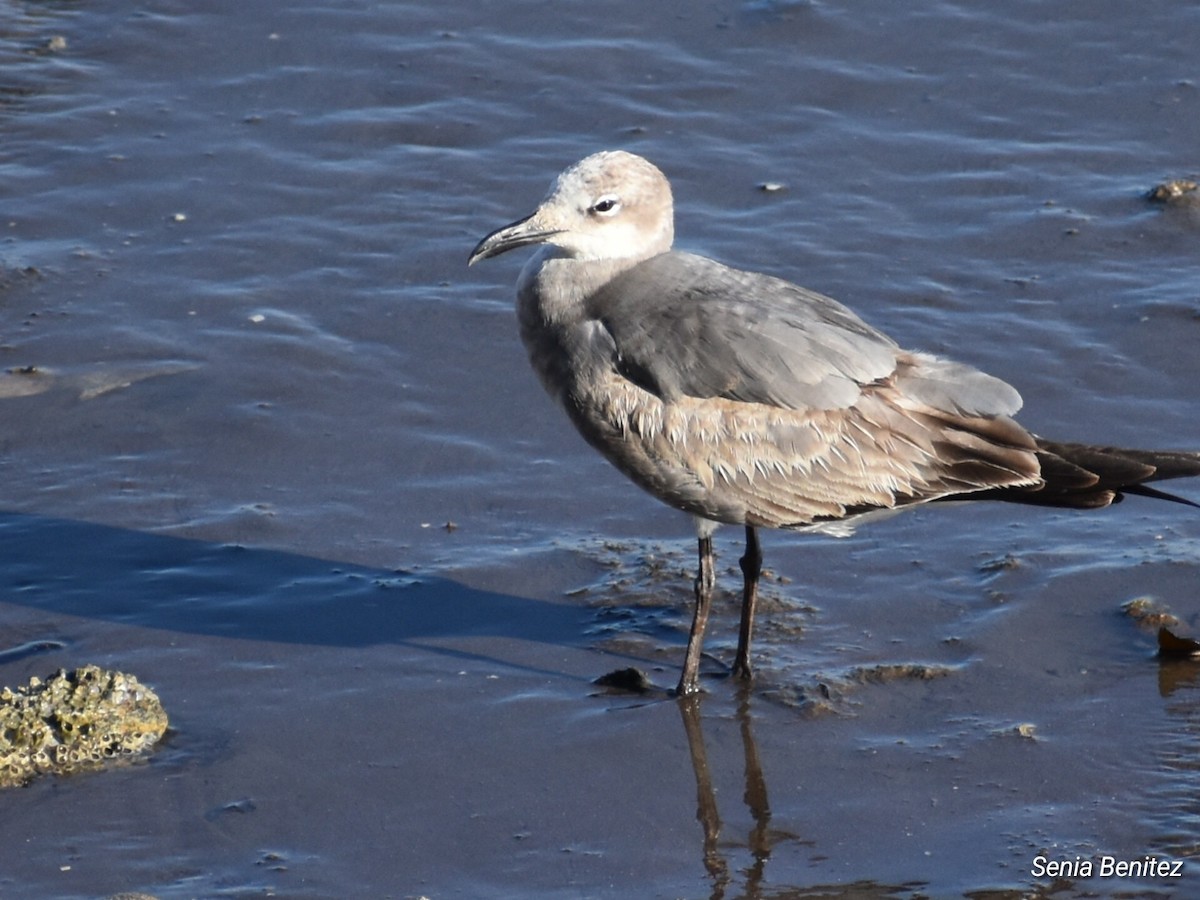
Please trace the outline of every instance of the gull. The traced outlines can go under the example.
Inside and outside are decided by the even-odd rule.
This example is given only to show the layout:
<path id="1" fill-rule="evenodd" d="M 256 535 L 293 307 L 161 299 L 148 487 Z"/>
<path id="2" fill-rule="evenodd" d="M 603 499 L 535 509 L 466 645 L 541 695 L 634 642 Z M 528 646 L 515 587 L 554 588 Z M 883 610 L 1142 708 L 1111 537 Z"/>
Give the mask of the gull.
<path id="1" fill-rule="evenodd" d="M 536 374 L 585 439 L 621 472 L 656 498 L 694 517 L 700 569 L 694 583 L 695 609 L 677 692 L 682 697 L 699 691 L 699 664 L 716 579 L 712 536 L 719 523 L 745 526 L 742 608 L 733 675 L 751 678 L 750 650 L 762 556 L 757 529 L 823 530 L 845 535 L 861 520 L 931 501 L 982 499 L 1084 509 L 1106 507 L 1130 493 L 1195 504 L 1145 485 L 1147 481 L 1200 475 L 1200 452 L 1128 450 L 1049 441 L 1029 432 L 1012 418 L 1023 404 L 1015 387 L 965 364 L 903 348 L 839 302 L 784 280 L 734 268 L 701 256 L 673 250 L 674 221 L 671 185 L 660 170 L 641 156 L 619 150 L 594 153 L 562 172 L 533 214 L 484 236 L 469 257 L 468 265 L 520 247 L 539 245 L 518 276 L 516 306 L 521 336 Z"/>

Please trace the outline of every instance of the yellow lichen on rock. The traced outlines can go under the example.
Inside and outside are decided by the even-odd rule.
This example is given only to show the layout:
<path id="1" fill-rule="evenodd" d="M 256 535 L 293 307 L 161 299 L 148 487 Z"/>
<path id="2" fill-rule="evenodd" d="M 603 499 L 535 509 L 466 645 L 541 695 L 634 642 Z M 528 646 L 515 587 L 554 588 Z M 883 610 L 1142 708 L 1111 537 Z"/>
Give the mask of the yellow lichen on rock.
<path id="1" fill-rule="evenodd" d="M 33 676 L 25 687 L 0 690 L 0 788 L 24 784 L 36 775 L 46 773 L 62 774 L 96 768 L 113 758 L 132 756 L 150 748 L 165 732 L 169 720 L 156 694 L 131 675 L 86 665 L 71 672 L 62 670 L 45 682 Z"/>

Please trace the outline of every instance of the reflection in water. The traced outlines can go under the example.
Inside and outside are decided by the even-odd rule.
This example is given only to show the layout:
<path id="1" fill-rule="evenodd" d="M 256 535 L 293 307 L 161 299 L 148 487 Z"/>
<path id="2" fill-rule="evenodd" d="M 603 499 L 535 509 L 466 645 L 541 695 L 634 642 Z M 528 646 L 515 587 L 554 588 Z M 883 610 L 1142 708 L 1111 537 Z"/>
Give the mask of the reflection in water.
<path id="1" fill-rule="evenodd" d="M 699 710 L 699 697 L 694 694 L 679 697 L 678 702 L 682 717 L 697 786 L 697 818 L 703 829 L 703 860 L 705 868 L 713 882 L 714 888 L 712 897 L 722 898 L 730 879 L 727 862 L 721 854 L 718 845 L 721 823 L 708 765 Z"/>
<path id="2" fill-rule="evenodd" d="M 753 861 L 745 873 L 745 887 L 740 896 L 751 898 L 762 897 L 762 885 L 766 864 L 770 857 L 773 845 L 780 840 L 795 840 L 796 836 L 782 832 L 772 832 L 769 826 L 771 816 L 766 783 L 753 733 L 749 705 L 749 690 L 743 689 L 740 694 L 737 713 L 743 745 L 745 786 L 743 799 L 751 814 L 754 824 L 746 841 Z M 724 898 L 732 880 L 728 862 L 720 850 L 721 820 L 708 764 L 699 707 L 699 697 L 692 695 L 678 698 L 697 786 L 697 817 L 703 829 L 703 862 L 713 884 L 712 900 Z"/>
<path id="3" fill-rule="evenodd" d="M 1165 711 L 1172 720 L 1170 731 L 1159 740 L 1158 762 L 1165 776 L 1160 787 L 1153 792 L 1154 807 L 1149 810 L 1148 818 L 1156 823 L 1159 836 L 1154 842 L 1154 849 L 1172 858 L 1188 860 L 1189 875 L 1200 852 L 1200 704 L 1200 663 L 1193 659 L 1160 658 L 1158 686 L 1165 703 Z"/>
<path id="4" fill-rule="evenodd" d="M 804 843 L 795 833 L 772 828 L 767 785 L 753 732 L 749 688 L 740 689 L 736 713 L 742 741 L 744 762 L 744 802 L 754 822 L 745 843 L 753 861 L 744 871 L 744 886 L 732 895 L 745 900 L 894 900 L 927 896 L 921 883 L 886 885 L 871 881 L 802 887 L 766 886 L 766 867 L 776 846 L 783 842 Z M 729 862 L 722 850 L 721 834 L 722 824 L 708 762 L 700 712 L 700 697 L 693 695 L 678 698 L 697 787 L 697 818 L 703 829 L 703 863 L 712 883 L 711 900 L 723 900 L 734 887 Z M 1019 898 L 1020 892 L 997 892 L 996 898 Z M 724 845 L 727 849 L 732 843 L 726 839 Z"/>
<path id="5" fill-rule="evenodd" d="M 772 828 L 767 782 L 754 736 L 749 689 L 740 690 L 736 712 L 743 749 L 744 803 L 754 821 L 744 844 L 722 837 L 723 825 L 708 760 L 698 696 L 677 698 L 697 787 L 697 817 L 703 832 L 702 861 L 711 883 L 710 897 L 714 900 L 737 897 L 749 900 L 896 900 L 927 896 L 925 883 L 882 884 L 874 881 L 800 886 L 769 885 L 765 873 L 773 853 L 782 843 L 811 844 L 791 832 Z M 1158 687 L 1173 721 L 1166 734 L 1146 736 L 1158 746 L 1155 768 L 1165 776 L 1158 788 L 1147 798 L 1152 804 L 1144 814 L 1160 837 L 1153 841 L 1149 851 L 1167 858 L 1184 860 L 1188 874 L 1194 871 L 1194 860 L 1200 859 L 1200 736 L 1200 660 L 1163 659 L 1160 663 Z M 1034 895 L 1021 888 L 1001 887 L 963 895 L 1011 900 Z M 730 851 L 745 847 L 751 860 L 743 870 L 730 866 Z M 1071 884 L 1061 881 L 1056 888 L 1070 890 Z"/>
<path id="6" fill-rule="evenodd" d="M 1160 657 L 1158 682 L 1160 695 L 1165 699 L 1169 699 L 1178 691 L 1200 686 L 1200 664 L 1196 660 L 1164 658 Z"/>

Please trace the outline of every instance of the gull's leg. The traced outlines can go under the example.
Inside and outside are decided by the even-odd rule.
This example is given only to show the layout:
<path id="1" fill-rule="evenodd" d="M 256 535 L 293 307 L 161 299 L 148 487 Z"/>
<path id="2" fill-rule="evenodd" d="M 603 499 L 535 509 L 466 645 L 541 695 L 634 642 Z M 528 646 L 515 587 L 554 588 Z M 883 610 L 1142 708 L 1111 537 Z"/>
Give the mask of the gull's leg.
<path id="1" fill-rule="evenodd" d="M 695 581 L 695 611 L 680 680 L 677 689 L 677 693 L 680 697 L 699 692 L 698 675 L 704 635 L 710 611 L 715 582 L 715 563 L 711 533 L 699 535 L 698 542 L 699 571 Z"/>
<path id="2" fill-rule="evenodd" d="M 762 555 L 756 528 L 750 525 L 745 525 L 746 547 L 744 554 L 739 561 L 744 580 L 742 609 L 737 650 L 733 670 L 735 676 L 748 680 L 753 676 L 750 661 L 750 648 L 753 629 L 758 583 L 762 567 Z"/>

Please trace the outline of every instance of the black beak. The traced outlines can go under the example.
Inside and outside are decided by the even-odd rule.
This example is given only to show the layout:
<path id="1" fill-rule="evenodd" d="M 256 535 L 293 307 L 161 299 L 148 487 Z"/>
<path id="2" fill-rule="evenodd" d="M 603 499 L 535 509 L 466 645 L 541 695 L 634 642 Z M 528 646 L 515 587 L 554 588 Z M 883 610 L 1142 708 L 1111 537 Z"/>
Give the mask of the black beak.
<path id="1" fill-rule="evenodd" d="M 469 266 L 480 260 L 491 258 L 513 249 L 543 242 L 561 231 L 543 229 L 534 221 L 536 213 L 521 220 L 497 229 L 482 239 L 472 252 L 468 260 Z"/>

